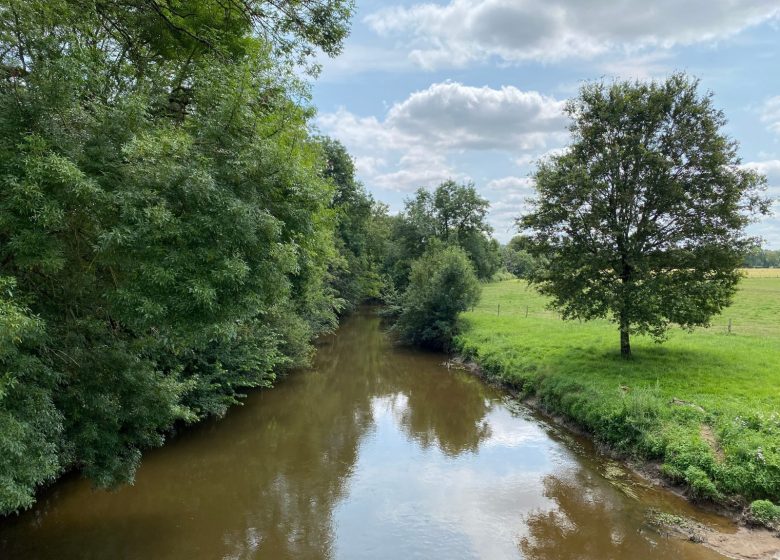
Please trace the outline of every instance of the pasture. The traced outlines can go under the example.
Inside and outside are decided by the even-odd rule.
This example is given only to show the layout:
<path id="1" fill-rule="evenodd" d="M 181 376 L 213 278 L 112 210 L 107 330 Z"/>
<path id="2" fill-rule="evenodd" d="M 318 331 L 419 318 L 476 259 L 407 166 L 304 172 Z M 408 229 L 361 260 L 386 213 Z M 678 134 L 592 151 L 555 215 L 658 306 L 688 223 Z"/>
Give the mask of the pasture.
<path id="1" fill-rule="evenodd" d="M 486 284 L 479 305 L 462 316 L 464 330 L 455 343 L 461 353 L 476 360 L 490 377 L 535 399 L 541 406 L 576 423 L 612 449 L 637 460 L 657 462 L 666 477 L 687 486 L 693 496 L 723 502 L 764 498 L 780 500 L 780 278 L 772 277 L 773 269 L 748 272 L 732 305 L 712 321 L 712 326 L 692 331 L 673 330 L 665 343 L 659 345 L 651 339 L 637 336 L 632 339 L 634 357 L 627 361 L 620 358 L 617 326 L 607 321 L 582 322 L 561 320 L 555 311 L 546 308 L 547 301 L 520 279 Z"/>

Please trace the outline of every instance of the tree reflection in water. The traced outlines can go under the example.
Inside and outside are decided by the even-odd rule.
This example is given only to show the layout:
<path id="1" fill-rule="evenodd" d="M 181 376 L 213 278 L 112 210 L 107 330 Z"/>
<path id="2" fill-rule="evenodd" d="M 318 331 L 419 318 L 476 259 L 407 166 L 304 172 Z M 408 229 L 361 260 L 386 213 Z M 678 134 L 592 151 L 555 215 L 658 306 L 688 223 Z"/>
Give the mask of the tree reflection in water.
<path id="1" fill-rule="evenodd" d="M 553 475 L 546 476 L 543 483 L 545 496 L 555 501 L 555 508 L 528 514 L 526 521 L 528 536 L 521 539 L 519 546 L 522 556 L 528 560 L 616 560 L 662 558 L 672 557 L 678 560 L 693 558 L 720 558 L 720 556 L 690 543 L 665 538 L 644 527 L 642 508 L 625 508 L 625 499 L 617 489 L 611 487 L 590 470 L 577 469 L 571 477 L 566 478 Z"/>

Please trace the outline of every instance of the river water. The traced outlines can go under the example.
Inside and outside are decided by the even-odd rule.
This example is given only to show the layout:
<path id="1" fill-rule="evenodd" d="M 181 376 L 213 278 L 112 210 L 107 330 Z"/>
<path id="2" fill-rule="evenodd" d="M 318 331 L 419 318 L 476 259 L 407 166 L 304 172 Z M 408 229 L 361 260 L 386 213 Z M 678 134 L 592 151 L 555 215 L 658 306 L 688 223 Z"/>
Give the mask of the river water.
<path id="1" fill-rule="evenodd" d="M 34 509 L 0 523 L 0 556 L 3 560 L 228 559 L 531 559 L 713 559 L 722 557 L 702 546 L 659 534 L 647 524 L 648 509 L 654 508 L 726 527 L 723 520 L 698 512 L 671 493 L 648 486 L 582 440 L 542 420 L 497 389 L 464 372 L 446 369 L 442 355 L 393 347 L 374 312 L 368 308 L 347 319 L 337 333 L 322 340 L 312 369 L 293 373 L 273 390 L 255 392 L 225 417 L 185 431 L 162 448 L 146 453 L 135 483 L 111 492 L 90 489 L 89 483 L 71 476 L 46 491 Z"/>

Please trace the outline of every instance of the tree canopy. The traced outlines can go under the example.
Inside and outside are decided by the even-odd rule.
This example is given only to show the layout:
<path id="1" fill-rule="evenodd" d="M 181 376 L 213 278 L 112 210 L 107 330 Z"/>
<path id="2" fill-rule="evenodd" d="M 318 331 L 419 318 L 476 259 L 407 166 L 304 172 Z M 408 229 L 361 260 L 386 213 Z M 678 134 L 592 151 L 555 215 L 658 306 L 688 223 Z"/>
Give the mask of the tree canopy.
<path id="1" fill-rule="evenodd" d="M 464 250 L 456 246 L 448 246 L 434 242 L 420 258 L 412 263 L 408 287 L 401 298 L 399 315 L 394 327 L 403 341 L 411 344 L 438 349 L 444 348 L 449 344 L 457 330 L 458 314 L 472 307 L 479 299 L 481 288 L 470 261 Z"/>
<path id="2" fill-rule="evenodd" d="M 423 188 L 418 189 L 412 197 L 406 200 L 404 211 L 394 220 L 389 251 L 388 273 L 398 288 L 405 288 L 412 261 L 421 256 L 430 244 L 438 242 L 461 247 L 469 257 L 479 278 L 484 280 L 492 277 L 500 265 L 499 244 L 491 237 L 492 229 L 486 219 L 490 203 L 479 195 L 473 183 L 460 184 L 448 179 L 431 191 Z"/>
<path id="3" fill-rule="evenodd" d="M 767 212 L 767 201 L 760 195 L 766 179 L 740 166 L 736 142 L 724 135 L 725 115 L 714 107 L 711 94 L 700 94 L 697 81 L 679 73 L 661 82 L 632 82 L 596 83 L 584 86 L 577 97 L 567 104 L 573 140 L 567 150 L 540 163 L 534 175 L 537 193 L 531 211 L 517 222 L 529 238 L 528 247 L 532 254 L 549 259 L 548 264 L 528 277 L 541 292 L 550 296 L 565 318 L 593 319 L 607 316 L 619 324 L 622 355 L 630 355 L 630 333 L 648 333 L 661 341 L 672 323 L 688 328 L 707 324 L 710 318 L 729 304 L 736 288 L 745 252 L 756 242 L 745 234 L 745 228 L 757 213 Z"/>
<path id="4" fill-rule="evenodd" d="M 310 70 L 315 50 L 336 54 L 348 29 L 351 3 L 338 0 L 291 2 L 178 0 L 1 0 L 0 5 L 0 413 L 0 514 L 31 505 L 36 487 L 67 470 L 78 470 L 101 486 L 131 480 L 143 449 L 161 443 L 174 424 L 223 413 L 247 387 L 269 386 L 281 370 L 308 361 L 312 336 L 335 327 L 340 296 L 328 273 L 339 258 L 335 228 L 340 208 L 319 141 L 310 137 L 306 87 L 296 73 L 300 63 Z"/>

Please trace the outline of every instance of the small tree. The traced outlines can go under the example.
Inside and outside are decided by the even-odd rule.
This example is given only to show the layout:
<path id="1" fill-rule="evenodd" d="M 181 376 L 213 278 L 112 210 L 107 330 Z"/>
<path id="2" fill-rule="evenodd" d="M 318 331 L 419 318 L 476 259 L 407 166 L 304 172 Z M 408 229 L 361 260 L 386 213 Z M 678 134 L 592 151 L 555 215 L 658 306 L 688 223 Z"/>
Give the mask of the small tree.
<path id="1" fill-rule="evenodd" d="M 519 235 L 512 238 L 508 244 L 502 248 L 502 258 L 503 264 L 508 272 L 519 278 L 527 278 L 533 269 L 539 265 L 538 259 L 531 255 L 525 248 L 525 238 Z"/>
<path id="2" fill-rule="evenodd" d="M 418 259 L 412 263 L 409 284 L 401 299 L 400 314 L 394 327 L 404 342 L 417 345 L 434 348 L 443 348 L 448 344 L 455 333 L 458 313 L 467 310 L 478 301 L 481 289 L 472 265 L 466 253 L 458 247 L 435 244 Z"/>
<path id="3" fill-rule="evenodd" d="M 393 248 L 388 259 L 388 268 L 398 288 L 406 288 L 411 261 L 419 257 L 432 242 L 460 246 L 466 253 L 474 266 L 475 272 L 480 279 L 490 279 L 500 266 L 499 244 L 491 238 L 492 229 L 486 220 L 490 202 L 480 196 L 472 183 L 460 184 L 447 179 L 432 191 L 421 188 L 417 190 L 412 198 L 406 200 L 404 210 L 395 221 L 391 236 Z"/>
<path id="4" fill-rule="evenodd" d="M 517 222 L 529 235 L 529 251 L 549 259 L 549 265 L 530 274 L 530 280 L 568 318 L 590 319 L 608 317 L 619 324 L 621 355 L 630 356 L 630 333 L 646 333 L 661 341 L 672 323 L 688 328 L 706 324 L 730 302 L 741 274 L 737 271 L 754 240 L 745 236 L 744 229 L 757 213 L 768 213 L 768 201 L 760 196 L 766 180 L 758 174 L 740 167 L 736 143 L 720 131 L 727 121 L 722 112 L 712 106 L 712 94 L 699 95 L 698 81 L 677 73 L 661 83 L 620 82 L 587 84 L 567 107 L 573 140 L 567 151 L 540 163 L 535 174 L 537 194 L 531 211 Z"/>

